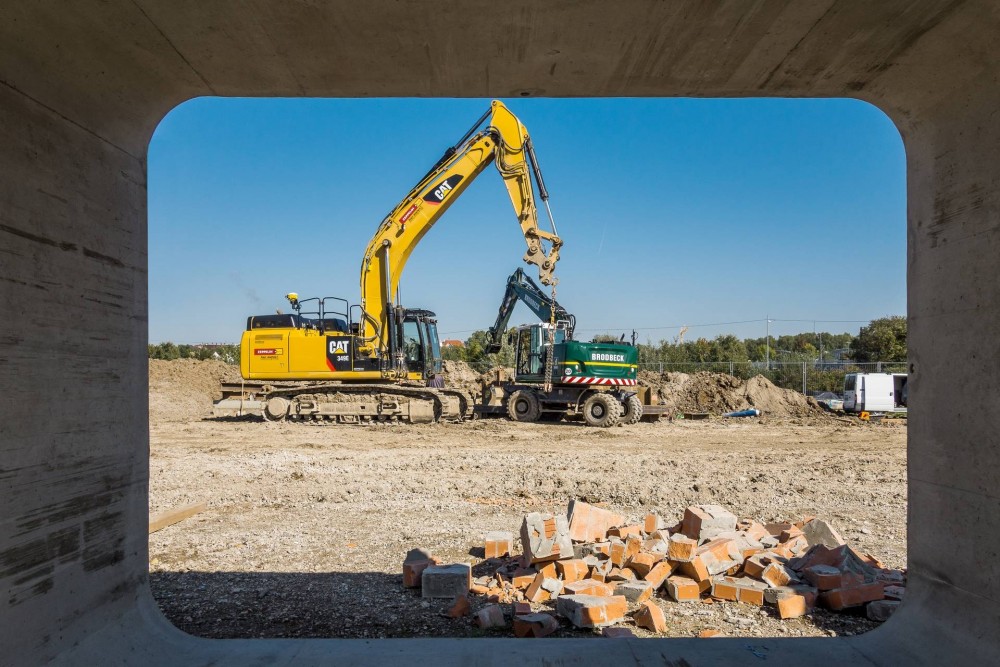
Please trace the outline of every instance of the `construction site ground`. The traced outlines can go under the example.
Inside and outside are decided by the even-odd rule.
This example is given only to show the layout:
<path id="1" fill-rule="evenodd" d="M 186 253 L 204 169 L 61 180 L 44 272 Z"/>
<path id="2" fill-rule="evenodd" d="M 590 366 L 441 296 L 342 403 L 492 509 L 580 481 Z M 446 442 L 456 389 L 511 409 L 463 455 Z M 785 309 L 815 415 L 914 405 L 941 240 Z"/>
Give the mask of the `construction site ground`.
<path id="1" fill-rule="evenodd" d="M 423 546 L 446 562 L 478 562 L 486 531 L 517 531 L 526 512 L 564 513 L 571 497 L 601 504 L 637 520 L 650 509 L 678 520 L 687 505 L 711 503 L 763 522 L 794 520 L 810 514 L 829 520 L 856 549 L 878 556 L 888 567 L 906 567 L 906 421 L 864 424 L 822 415 L 786 418 L 679 420 L 595 430 L 576 423 L 518 424 L 499 419 L 458 424 L 349 426 L 210 419 L 207 393 L 219 374 L 195 362 L 163 362 L 151 372 L 150 512 L 158 512 L 195 502 L 207 502 L 208 510 L 149 536 L 151 590 L 168 618 L 182 630 L 204 637 L 314 637 L 509 636 L 509 631 L 481 631 L 467 619 L 442 617 L 447 600 L 426 600 L 402 586 L 401 563 L 408 550 Z M 815 636 L 860 633 L 874 626 L 862 613 L 835 613 L 820 609 L 798 619 L 779 620 L 773 608 L 730 603 L 677 603 L 657 598 L 666 613 L 669 636 L 693 636 L 705 629 L 718 629 L 730 636 Z M 555 636 L 600 636 L 563 626 Z M 626 623 L 639 637 L 652 634 Z"/>

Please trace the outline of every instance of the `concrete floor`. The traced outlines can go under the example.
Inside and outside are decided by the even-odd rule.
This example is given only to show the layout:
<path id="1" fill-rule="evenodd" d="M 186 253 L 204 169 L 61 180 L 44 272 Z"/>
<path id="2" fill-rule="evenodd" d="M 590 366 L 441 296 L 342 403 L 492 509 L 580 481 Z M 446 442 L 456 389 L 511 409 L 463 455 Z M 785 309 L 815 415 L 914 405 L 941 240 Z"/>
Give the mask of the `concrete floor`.
<path id="1" fill-rule="evenodd" d="M 768 664 L 807 664 L 821 660 L 880 664 L 994 662 L 1000 651 L 1000 454 L 997 425 L 1000 301 L 996 262 L 1000 249 L 1000 61 L 1000 6 L 990 0 L 819 0 L 574 2 L 373 0 L 369 2 L 130 0 L 25 3 L 7 0 L 0 25 L 0 387 L 0 577 L 6 599 L 0 603 L 0 664 L 379 664 L 433 660 L 443 664 L 535 664 L 620 663 L 709 665 L 760 662 L 741 640 L 670 640 L 634 642 L 405 640 L 378 642 L 323 640 L 202 640 L 186 636 L 163 619 L 147 591 L 148 427 L 146 397 L 146 147 L 157 122 L 175 105 L 200 95 L 316 96 L 847 96 L 869 101 L 893 118 L 907 150 L 909 319 L 912 402 L 909 450 L 909 590 L 902 609 L 878 631 L 850 639 L 765 640 Z"/>

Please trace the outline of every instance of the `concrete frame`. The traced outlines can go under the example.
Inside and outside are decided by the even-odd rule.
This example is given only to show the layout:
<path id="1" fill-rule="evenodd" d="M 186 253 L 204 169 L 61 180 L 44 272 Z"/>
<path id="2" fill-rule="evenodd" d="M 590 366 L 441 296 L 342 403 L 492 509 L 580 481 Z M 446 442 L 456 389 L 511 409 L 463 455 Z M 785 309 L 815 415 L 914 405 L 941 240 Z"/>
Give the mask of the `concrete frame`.
<path id="1" fill-rule="evenodd" d="M 912 403 L 909 448 L 909 582 L 906 602 L 890 621 L 875 631 L 855 638 L 753 640 L 767 651 L 768 664 L 855 663 L 995 663 L 1000 655 L 1000 450 L 997 433 L 1000 295 L 995 259 L 1000 253 L 1000 39 L 1000 6 L 990 0 L 621 0 L 467 2 L 302 0 L 99 0 L 5 2 L 0 27 L 0 506 L 0 663 L 195 665 L 294 664 L 379 664 L 430 660 L 450 664 L 556 664 L 629 662 L 663 665 L 760 663 L 743 639 L 598 642 L 587 640 L 208 640 L 189 637 L 164 620 L 148 590 L 146 529 L 148 481 L 145 151 L 158 120 L 178 103 L 202 95 L 323 96 L 845 96 L 870 101 L 892 117 L 906 142 L 908 185 L 908 273 Z"/>

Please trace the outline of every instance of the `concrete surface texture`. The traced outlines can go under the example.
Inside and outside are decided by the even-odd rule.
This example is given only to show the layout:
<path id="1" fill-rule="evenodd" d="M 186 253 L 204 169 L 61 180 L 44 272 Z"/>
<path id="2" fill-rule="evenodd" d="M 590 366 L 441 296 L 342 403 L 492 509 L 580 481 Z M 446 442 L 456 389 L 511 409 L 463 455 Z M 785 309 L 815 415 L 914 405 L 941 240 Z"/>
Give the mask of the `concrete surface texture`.
<path id="1" fill-rule="evenodd" d="M 249 664 L 385 664 L 404 660 L 460 664 L 610 663 L 628 655 L 635 663 L 713 665 L 755 662 L 763 650 L 770 664 L 991 662 L 1000 654 L 1000 500 L 997 493 L 1000 462 L 996 421 L 1000 348 L 985 345 L 1000 324 L 1000 289 L 995 262 L 1000 250 L 999 6 L 991 0 L 830 0 L 555 2 L 474 0 L 450 4 L 417 0 L 365 2 L 85 0 L 71 3 L 4 3 L 0 40 L 0 383 L 4 398 L 0 426 L 0 663 L 244 665 Z M 459 640 L 208 640 L 189 637 L 167 623 L 151 600 L 147 583 L 146 257 L 145 150 L 155 125 L 173 106 L 200 95 L 307 96 L 849 96 L 872 102 L 894 119 L 906 143 L 908 175 L 908 276 L 912 398 L 909 453 L 909 591 L 900 611 L 876 632 L 839 640 L 763 640 L 749 652 L 743 640 L 630 640 L 626 652 L 618 642 Z"/>

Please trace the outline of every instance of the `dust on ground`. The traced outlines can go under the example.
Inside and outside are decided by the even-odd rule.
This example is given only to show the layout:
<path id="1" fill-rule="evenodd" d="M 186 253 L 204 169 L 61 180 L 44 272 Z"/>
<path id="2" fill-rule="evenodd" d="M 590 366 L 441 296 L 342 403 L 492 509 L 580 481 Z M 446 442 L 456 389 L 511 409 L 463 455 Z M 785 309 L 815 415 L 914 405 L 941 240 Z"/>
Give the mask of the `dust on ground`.
<path id="1" fill-rule="evenodd" d="M 206 419 L 214 391 L 207 379 L 228 372 L 207 361 L 155 369 L 151 361 L 151 409 L 150 510 L 155 512 L 198 501 L 208 501 L 209 510 L 150 536 L 150 579 L 154 595 L 169 619 L 184 631 L 207 637 L 327 637 L 494 636 L 472 626 L 468 619 L 448 619 L 438 614 L 447 601 L 427 601 L 402 587 L 401 562 L 408 549 L 425 546 L 446 561 L 477 562 L 471 554 L 489 530 L 517 531 L 525 512 L 565 512 L 569 498 L 608 503 L 609 508 L 636 519 L 650 509 L 677 519 L 689 504 L 714 503 L 765 523 L 813 515 L 830 520 L 856 549 L 876 555 L 890 567 L 905 567 L 906 466 L 906 422 L 858 425 L 807 415 L 787 418 L 680 420 L 596 430 L 577 424 L 517 424 L 502 420 L 480 420 L 461 424 L 348 426 Z M 731 636 L 808 636 L 856 634 L 872 626 L 864 617 L 818 610 L 800 619 L 778 621 L 772 609 L 737 604 L 683 605 L 657 599 L 667 615 L 670 636 L 691 636 L 706 628 L 721 629 Z M 556 636 L 588 636 L 592 633 L 563 627 Z"/>

